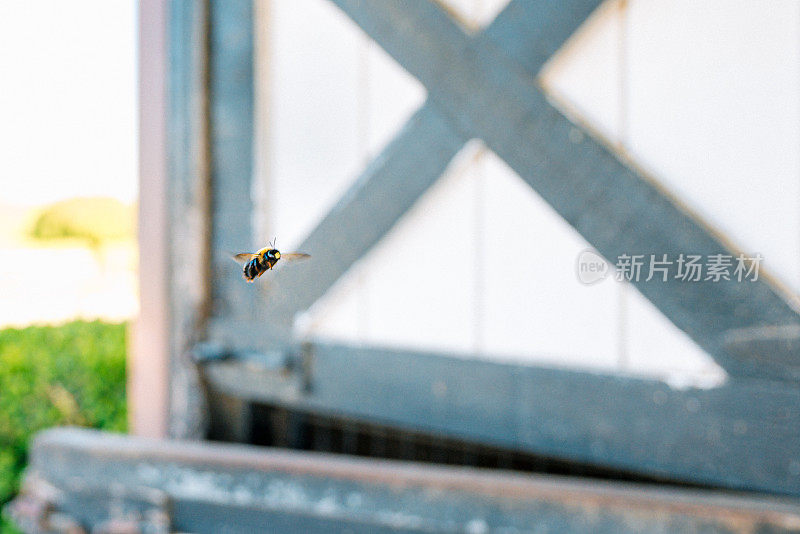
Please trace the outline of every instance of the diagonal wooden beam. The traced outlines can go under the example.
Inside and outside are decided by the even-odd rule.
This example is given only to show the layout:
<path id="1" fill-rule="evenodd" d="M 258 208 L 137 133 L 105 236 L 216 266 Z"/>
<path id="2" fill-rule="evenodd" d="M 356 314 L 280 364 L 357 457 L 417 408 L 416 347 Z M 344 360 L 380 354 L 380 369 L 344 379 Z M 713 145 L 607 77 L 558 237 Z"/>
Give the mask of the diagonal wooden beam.
<path id="1" fill-rule="evenodd" d="M 512 18 L 502 15 L 496 26 L 476 38 L 468 38 L 443 10 L 427 0 L 415 0 L 403 3 L 332 0 L 429 90 L 429 98 L 465 137 L 479 136 L 600 252 L 612 261 L 622 254 L 667 254 L 674 258 L 681 253 L 709 255 L 733 253 L 712 230 L 648 178 L 631 167 L 600 142 L 588 136 L 574 136 L 577 126 L 552 107 L 537 86 L 535 70 L 544 54 L 560 45 L 553 36 L 564 37 L 577 23 L 577 18 L 563 17 L 561 30 L 550 27 L 545 47 L 538 40 L 539 21 L 530 14 L 552 12 L 540 2 L 517 0 L 509 9 L 524 9 L 528 14 L 505 27 L 500 21 Z M 797 379 L 797 367 L 784 366 L 785 356 L 755 360 L 726 349 L 725 338 L 736 329 L 800 324 L 797 313 L 787 304 L 787 298 L 762 277 L 756 282 L 727 281 L 687 283 L 670 278 L 669 282 L 639 280 L 634 286 L 723 366 L 729 375 Z M 567 13 L 581 14 L 590 11 L 595 1 L 572 1 Z"/>

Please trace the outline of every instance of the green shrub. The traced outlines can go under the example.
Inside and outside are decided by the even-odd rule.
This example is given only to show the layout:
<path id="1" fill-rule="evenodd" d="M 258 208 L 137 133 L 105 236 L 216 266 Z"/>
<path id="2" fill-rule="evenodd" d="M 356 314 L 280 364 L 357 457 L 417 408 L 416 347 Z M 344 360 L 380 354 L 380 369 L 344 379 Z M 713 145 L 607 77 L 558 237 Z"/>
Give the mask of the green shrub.
<path id="1" fill-rule="evenodd" d="M 135 208 L 115 199 L 98 197 L 96 198 L 77 198 L 58 202 L 44 209 L 36 218 L 29 232 L 30 236 L 37 239 L 53 239 L 74 238 L 88 241 L 94 247 L 107 240 L 132 238 L 135 230 Z"/>
<path id="2" fill-rule="evenodd" d="M 25 464 L 29 437 L 38 430 L 57 425 L 83 425 L 115 431 L 126 431 L 125 357 L 126 353 L 125 334 L 127 325 L 78 321 L 59 326 L 41 326 L 0 330 L 0 507 L 12 497 L 17 490 L 21 472 Z M 7 525 L 0 521 L 0 532 L 9 532 Z"/>
<path id="3" fill-rule="evenodd" d="M 6 520 L 6 518 L 0 516 L 0 534 L 22 534 L 11 522 Z"/>

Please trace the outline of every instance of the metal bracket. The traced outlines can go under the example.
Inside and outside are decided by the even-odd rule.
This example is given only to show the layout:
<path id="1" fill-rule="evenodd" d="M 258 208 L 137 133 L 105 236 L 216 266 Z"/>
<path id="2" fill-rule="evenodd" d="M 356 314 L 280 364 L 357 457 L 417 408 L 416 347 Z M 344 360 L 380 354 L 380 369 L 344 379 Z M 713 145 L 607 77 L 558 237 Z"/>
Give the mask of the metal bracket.
<path id="1" fill-rule="evenodd" d="M 235 382 L 245 381 L 248 385 L 268 393 L 271 401 L 281 404 L 285 402 L 298 402 L 311 388 L 311 360 L 313 352 L 310 344 L 302 344 L 299 354 L 288 347 L 271 351 L 237 350 L 210 343 L 202 343 L 195 346 L 191 353 L 192 357 L 211 384 L 215 385 L 229 383 L 233 376 L 238 376 Z M 223 388 L 221 392 L 235 395 L 239 392 L 228 391 Z M 242 368 L 246 368 L 246 372 L 242 374 Z"/>

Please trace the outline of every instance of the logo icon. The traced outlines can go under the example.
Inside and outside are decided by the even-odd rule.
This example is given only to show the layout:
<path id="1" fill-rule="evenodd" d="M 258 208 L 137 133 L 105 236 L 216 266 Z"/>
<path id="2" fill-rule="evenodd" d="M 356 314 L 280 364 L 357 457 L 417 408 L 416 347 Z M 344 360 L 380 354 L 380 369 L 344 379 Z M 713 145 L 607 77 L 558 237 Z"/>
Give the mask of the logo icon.
<path id="1" fill-rule="evenodd" d="M 576 266 L 578 280 L 585 285 L 589 285 L 594 284 L 603 280 L 609 276 L 612 270 L 610 264 L 600 255 L 595 251 L 591 249 L 586 249 L 579 254 L 577 259 Z"/>

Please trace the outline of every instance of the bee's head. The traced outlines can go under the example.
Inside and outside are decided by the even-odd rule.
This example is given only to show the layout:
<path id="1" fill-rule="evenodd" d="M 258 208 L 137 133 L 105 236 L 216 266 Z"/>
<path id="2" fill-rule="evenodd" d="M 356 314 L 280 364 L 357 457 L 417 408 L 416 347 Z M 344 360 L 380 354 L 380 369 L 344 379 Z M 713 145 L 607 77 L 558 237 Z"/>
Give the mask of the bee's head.
<path id="1" fill-rule="evenodd" d="M 280 252 L 276 249 L 272 248 L 274 249 L 271 249 L 267 250 L 265 254 L 267 259 L 270 259 L 275 260 L 280 259 Z"/>

